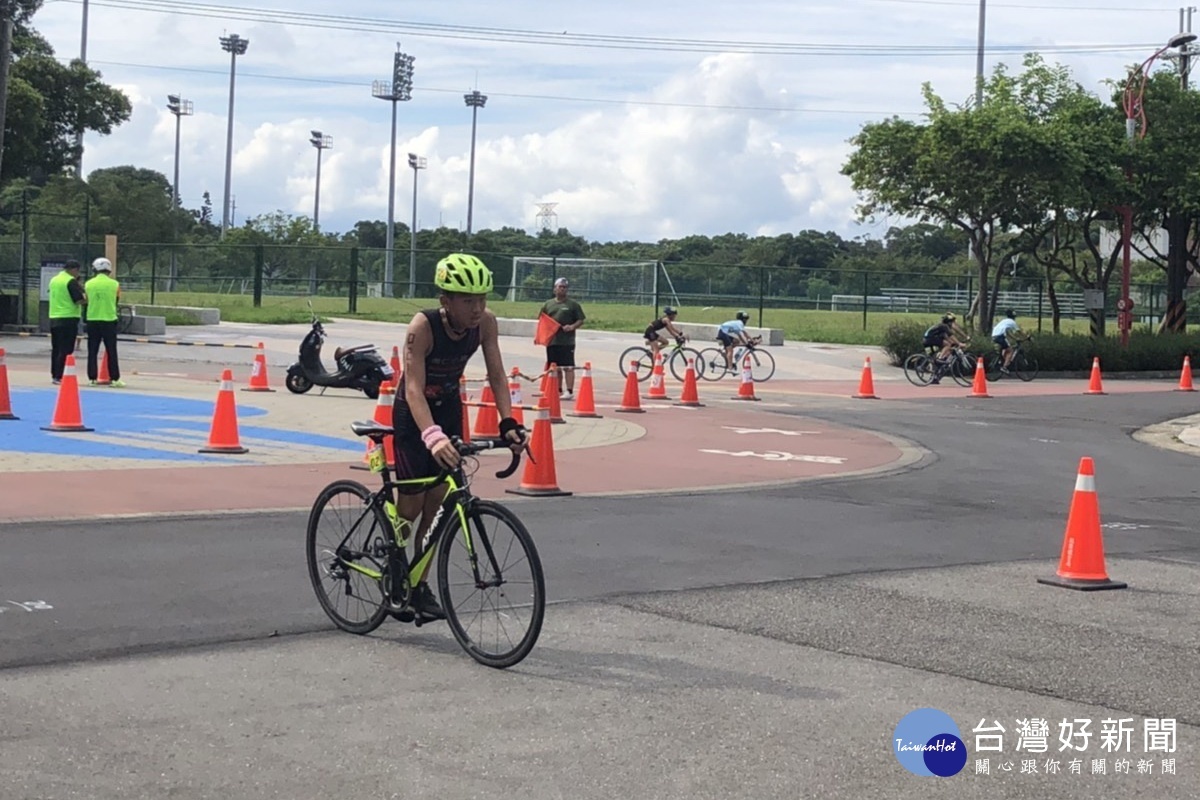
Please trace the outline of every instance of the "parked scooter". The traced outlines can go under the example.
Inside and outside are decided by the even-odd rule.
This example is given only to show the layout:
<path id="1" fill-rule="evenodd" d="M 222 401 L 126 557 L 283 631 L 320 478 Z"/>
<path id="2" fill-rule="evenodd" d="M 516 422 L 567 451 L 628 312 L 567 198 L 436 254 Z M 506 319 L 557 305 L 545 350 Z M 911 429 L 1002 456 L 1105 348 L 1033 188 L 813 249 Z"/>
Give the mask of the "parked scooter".
<path id="1" fill-rule="evenodd" d="M 314 314 L 312 328 L 300 345 L 299 360 L 288 369 L 285 385 L 293 393 L 302 394 L 317 386 L 324 388 L 346 388 L 359 390 L 372 399 L 378 398 L 381 381 L 394 379 L 394 370 L 378 353 L 373 344 L 357 345 L 346 349 L 338 348 L 335 352 L 336 372 L 330 372 L 326 370 L 321 358 L 321 350 L 325 337 L 325 330 Z"/>

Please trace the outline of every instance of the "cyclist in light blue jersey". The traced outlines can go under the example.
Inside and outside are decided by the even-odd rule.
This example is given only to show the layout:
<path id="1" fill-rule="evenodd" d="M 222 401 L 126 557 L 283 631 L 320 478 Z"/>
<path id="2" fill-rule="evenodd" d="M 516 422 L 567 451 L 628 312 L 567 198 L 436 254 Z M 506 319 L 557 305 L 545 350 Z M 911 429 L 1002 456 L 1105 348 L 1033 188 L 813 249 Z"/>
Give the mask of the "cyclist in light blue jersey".
<path id="1" fill-rule="evenodd" d="M 727 321 L 719 326 L 716 339 L 723 345 L 727 370 L 735 369 L 732 363 L 732 355 L 735 346 L 751 344 L 751 338 L 747 335 L 745 323 L 750 320 L 750 315 L 744 311 L 739 311 L 734 320 Z"/>

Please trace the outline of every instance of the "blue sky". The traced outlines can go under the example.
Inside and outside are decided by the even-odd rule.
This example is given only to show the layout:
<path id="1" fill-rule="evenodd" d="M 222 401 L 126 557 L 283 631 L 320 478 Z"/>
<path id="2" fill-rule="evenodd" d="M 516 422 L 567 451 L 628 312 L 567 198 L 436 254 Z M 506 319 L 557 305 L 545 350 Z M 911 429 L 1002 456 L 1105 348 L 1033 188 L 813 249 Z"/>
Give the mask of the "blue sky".
<path id="1" fill-rule="evenodd" d="M 954 103 L 973 94 L 979 0 L 891 0 L 692 2 L 496 3 L 260 0 L 187 3 L 176 0 L 90 0 L 87 60 L 133 100 L 133 118 L 108 137 L 87 136 L 84 170 L 130 163 L 172 174 L 175 121 L 164 105 L 172 92 L 194 101 L 195 115 L 183 119 L 180 191 L 185 206 L 196 207 L 207 189 L 219 220 L 222 205 L 230 60 L 217 39 L 233 31 L 250 40 L 248 53 L 238 59 L 232 193 L 236 199 L 235 223 L 271 211 L 312 216 L 317 165 L 309 131 L 319 129 L 334 139 L 322 158 L 320 226 L 327 231 L 347 230 L 358 219 L 386 219 L 391 105 L 371 97 L 371 82 L 389 78 L 397 45 L 415 57 L 413 100 L 398 105 L 396 221 L 412 218 L 412 174 L 405 155 L 411 151 L 428 158 L 418 183 L 418 225 L 465 228 L 471 119 L 461 95 L 476 87 L 490 98 L 478 115 L 474 229 L 507 225 L 534 231 L 538 202 L 557 202 L 558 224 L 591 240 L 643 240 L 732 231 L 768 235 L 811 228 L 880 237 L 891 221 L 857 224 L 852 190 L 838 172 L 850 149 L 846 142 L 864 123 L 891 114 L 920 115 L 922 81 Z M 1042 50 L 1049 61 L 1067 64 L 1085 88 L 1106 93 L 1099 81 L 1120 76 L 1127 64 L 1142 61 L 1179 29 L 1179 7 L 1137 0 L 988 1 L 986 70 L 1003 61 L 1016 66 L 1023 51 Z M 82 1 L 50 0 L 33 20 L 63 58 L 79 54 Z M 585 46 L 603 36 L 622 47 Z"/>

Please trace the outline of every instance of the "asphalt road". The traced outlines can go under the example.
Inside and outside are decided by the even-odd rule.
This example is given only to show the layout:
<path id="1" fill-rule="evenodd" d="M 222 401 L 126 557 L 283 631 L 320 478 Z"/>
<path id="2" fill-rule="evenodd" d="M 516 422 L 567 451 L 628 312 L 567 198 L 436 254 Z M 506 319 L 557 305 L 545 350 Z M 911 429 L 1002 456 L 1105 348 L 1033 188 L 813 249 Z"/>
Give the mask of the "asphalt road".
<path id="1" fill-rule="evenodd" d="M 805 397 L 796 413 L 890 433 L 927 449 L 922 462 L 900 473 L 812 482 L 778 490 L 619 498 L 510 499 L 539 542 L 554 605 L 538 646 L 528 660 L 505 673 L 480 668 L 462 654 L 444 629 L 390 625 L 366 639 L 333 632 L 312 597 L 303 563 L 303 515 L 242 516 L 0 526 L 0 640 L 1 796 L 8 798 L 129 798 L 410 797 L 413 789 L 448 799 L 515 795 L 532 798 L 991 798 L 1196 797 L 1200 792 L 1200 701 L 1193 693 L 1200 593 L 1194 457 L 1134 441 L 1133 430 L 1196 411 L 1194 395 L 1156 394 L 877 403 Z M 1179 775 L 1166 775 L 1155 753 L 1152 775 L 1113 774 L 1048 775 L 980 774 L 970 725 L 1003 719 L 1011 766 L 1014 721 L 1032 714 L 1052 720 L 1129 718 L 1138 731 L 1131 758 L 1142 748 L 1141 728 L 1153 718 L 1177 718 Z M 1128 592 L 1081 593 L 1039 586 L 1034 578 L 1054 571 L 1081 456 L 1094 457 L 1110 572 L 1132 585 Z M 911 776 L 898 766 L 889 745 L 897 720 L 912 709 L 932 704 L 958 720 L 972 756 L 963 775 L 944 781 Z"/>

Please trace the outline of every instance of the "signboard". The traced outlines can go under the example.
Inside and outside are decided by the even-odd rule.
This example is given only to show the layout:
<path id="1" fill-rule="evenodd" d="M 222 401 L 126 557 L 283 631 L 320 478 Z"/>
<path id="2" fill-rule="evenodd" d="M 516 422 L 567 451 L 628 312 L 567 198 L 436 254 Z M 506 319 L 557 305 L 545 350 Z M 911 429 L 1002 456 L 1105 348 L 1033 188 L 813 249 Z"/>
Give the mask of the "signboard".
<path id="1" fill-rule="evenodd" d="M 1097 289 L 1085 289 L 1083 291 L 1084 308 L 1088 310 L 1103 310 L 1105 307 L 1105 294 L 1103 290 Z"/>

